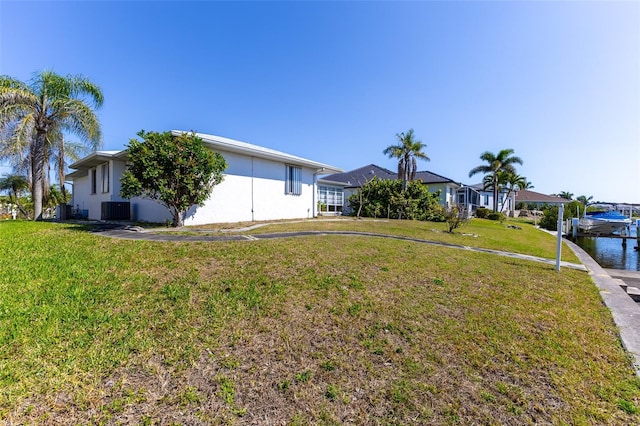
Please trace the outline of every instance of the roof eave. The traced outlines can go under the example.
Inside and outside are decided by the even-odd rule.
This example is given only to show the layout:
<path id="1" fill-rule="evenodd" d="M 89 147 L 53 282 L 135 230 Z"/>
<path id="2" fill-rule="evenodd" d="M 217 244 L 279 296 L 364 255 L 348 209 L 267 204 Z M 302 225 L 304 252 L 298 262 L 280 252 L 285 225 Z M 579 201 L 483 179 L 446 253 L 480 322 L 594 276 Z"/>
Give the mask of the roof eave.
<path id="1" fill-rule="evenodd" d="M 71 169 L 75 169 L 92 168 L 97 166 L 114 158 L 118 158 L 124 151 L 94 151 L 94 152 L 70 165 L 69 168 Z"/>
<path id="2" fill-rule="evenodd" d="M 326 174 L 339 173 L 345 172 L 343 170 L 327 164 L 317 162 L 300 157 L 295 156 L 244 142 L 218 136 L 199 133 L 194 133 L 206 143 L 216 149 L 222 151 L 236 153 L 264 159 L 273 160 L 293 165 L 306 167 L 316 169 L 318 173 Z M 179 135 L 187 132 L 172 130 L 172 135 Z"/>

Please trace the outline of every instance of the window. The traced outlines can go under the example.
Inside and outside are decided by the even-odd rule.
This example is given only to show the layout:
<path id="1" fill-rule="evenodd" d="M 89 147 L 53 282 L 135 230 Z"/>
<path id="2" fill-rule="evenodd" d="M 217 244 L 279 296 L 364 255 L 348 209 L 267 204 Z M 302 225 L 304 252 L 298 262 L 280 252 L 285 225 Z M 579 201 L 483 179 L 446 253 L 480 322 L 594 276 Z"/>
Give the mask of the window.
<path id="1" fill-rule="evenodd" d="M 286 194 L 296 195 L 300 195 L 302 189 L 301 174 L 301 168 L 287 165 L 286 168 L 285 191 Z"/>
<path id="2" fill-rule="evenodd" d="M 95 194 L 96 193 L 97 185 L 97 172 L 95 168 L 92 168 L 90 171 L 91 187 L 91 194 Z"/>
<path id="3" fill-rule="evenodd" d="M 109 165 L 110 164 L 106 163 L 101 166 L 102 179 L 102 192 L 105 193 L 109 192 Z"/>
<path id="4" fill-rule="evenodd" d="M 339 187 L 318 186 L 318 208 L 319 212 L 342 212 L 344 198 L 343 189 Z"/>
<path id="5" fill-rule="evenodd" d="M 489 195 L 484 195 L 484 198 L 483 205 L 489 205 Z"/>

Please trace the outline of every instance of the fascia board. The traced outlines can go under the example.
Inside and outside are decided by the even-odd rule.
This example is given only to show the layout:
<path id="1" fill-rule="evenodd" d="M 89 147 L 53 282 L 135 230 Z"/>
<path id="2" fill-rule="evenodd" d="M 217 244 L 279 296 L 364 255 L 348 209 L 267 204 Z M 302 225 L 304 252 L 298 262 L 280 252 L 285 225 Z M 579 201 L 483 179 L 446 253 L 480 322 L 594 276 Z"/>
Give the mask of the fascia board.
<path id="1" fill-rule="evenodd" d="M 115 157 L 124 151 L 96 151 L 70 165 L 69 168 L 72 169 L 91 168 L 96 166 Z"/>

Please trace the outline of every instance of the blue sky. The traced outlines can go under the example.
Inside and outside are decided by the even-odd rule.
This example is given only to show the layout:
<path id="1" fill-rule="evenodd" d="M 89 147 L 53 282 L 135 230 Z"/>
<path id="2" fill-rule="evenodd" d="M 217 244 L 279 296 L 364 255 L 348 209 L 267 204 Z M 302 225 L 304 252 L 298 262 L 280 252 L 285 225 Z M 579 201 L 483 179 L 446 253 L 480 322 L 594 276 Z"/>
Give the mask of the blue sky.
<path id="1" fill-rule="evenodd" d="M 103 150 L 121 150 L 139 130 L 192 130 L 233 138 L 337 166 L 346 170 L 372 163 L 394 170 L 397 162 L 382 155 L 383 148 L 395 142 L 395 134 L 413 128 L 432 161 L 419 163 L 419 167 L 469 185 L 481 181 L 481 176 L 468 178 L 468 171 L 481 163 L 480 153 L 511 148 L 525 161 L 517 170 L 535 185 L 534 190 L 548 194 L 566 191 L 604 201 L 640 203 L 640 1 L 593 1 L 311 2 L 173 2 L 129 1 L 43 2 L 1 0 L 0 5 L 0 73 L 26 81 L 37 71 L 49 68 L 61 74 L 83 74 L 104 89 L 105 105 L 98 111 L 104 134 Z"/>

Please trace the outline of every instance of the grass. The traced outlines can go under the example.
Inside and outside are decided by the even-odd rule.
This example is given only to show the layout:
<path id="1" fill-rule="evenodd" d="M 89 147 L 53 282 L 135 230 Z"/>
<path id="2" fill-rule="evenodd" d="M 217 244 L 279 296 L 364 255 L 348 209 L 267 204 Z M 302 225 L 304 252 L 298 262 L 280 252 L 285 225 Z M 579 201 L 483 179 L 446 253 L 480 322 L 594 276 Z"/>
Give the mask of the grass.
<path id="1" fill-rule="evenodd" d="M 296 231 L 358 231 L 402 236 L 460 245 L 492 249 L 531 255 L 553 259 L 556 254 L 556 240 L 552 238 L 546 233 L 536 228 L 528 221 L 513 219 L 502 223 L 485 219 L 474 219 L 451 234 L 447 232 L 447 225 L 442 223 L 414 221 L 382 220 L 358 220 L 352 217 L 300 221 L 292 223 L 282 222 L 271 223 L 251 230 L 246 233 L 251 234 Z M 562 253 L 562 260 L 575 263 L 580 263 L 573 252 L 564 246 Z M 192 232 L 187 231 L 190 235 L 206 232 L 210 227 L 194 227 Z M 240 228 L 251 225 L 246 223 L 236 225 Z M 509 228 L 509 226 L 516 227 L 520 229 Z"/>
<path id="2" fill-rule="evenodd" d="M 47 223 L 1 222 L 0 235 L 0 419 L 7 424 L 248 424 L 264 422 L 292 424 L 521 424 L 639 424 L 640 385 L 621 346 L 610 315 L 586 273 L 516 259 L 397 240 L 364 237 L 316 236 L 274 240 L 213 243 L 167 243 L 115 240 L 88 233 L 82 227 Z M 275 225 L 258 229 L 271 232 L 318 226 L 403 235 L 541 255 L 555 252 L 555 239 L 535 229 L 513 230 L 484 220 L 461 229 L 478 237 L 436 232 L 438 223 L 346 221 Z"/>

